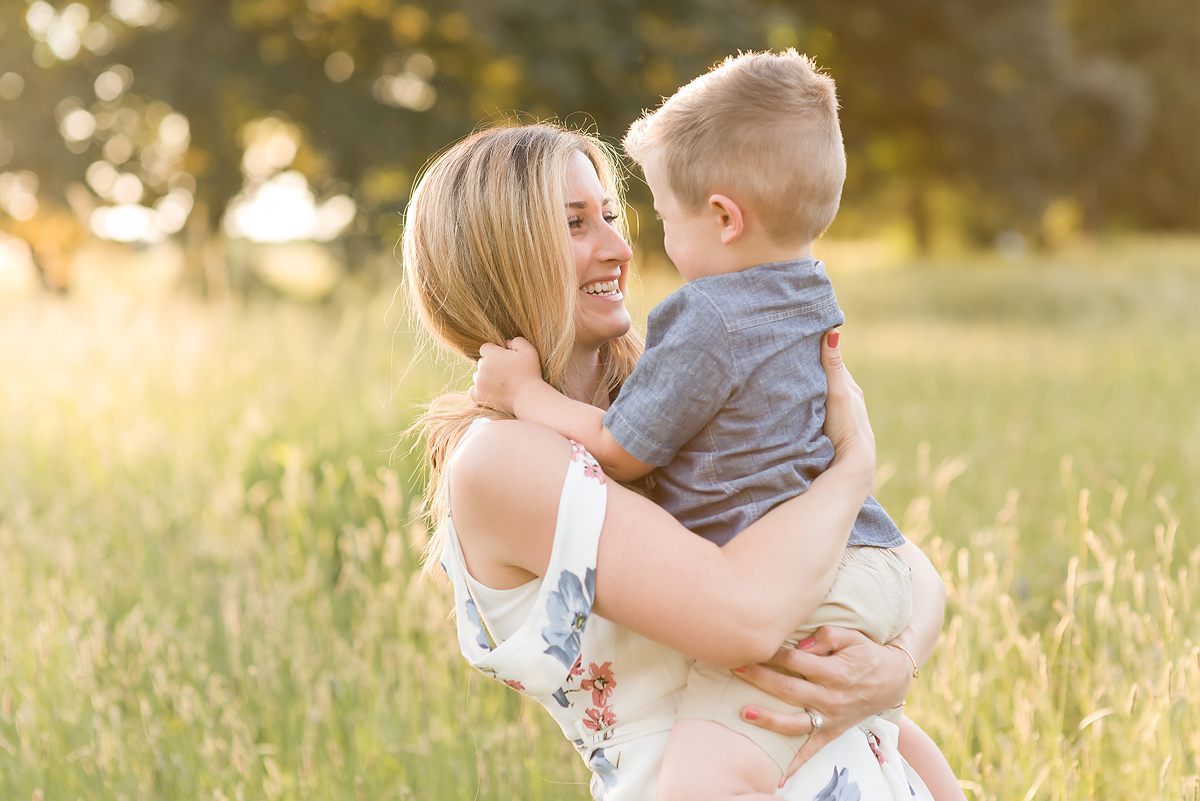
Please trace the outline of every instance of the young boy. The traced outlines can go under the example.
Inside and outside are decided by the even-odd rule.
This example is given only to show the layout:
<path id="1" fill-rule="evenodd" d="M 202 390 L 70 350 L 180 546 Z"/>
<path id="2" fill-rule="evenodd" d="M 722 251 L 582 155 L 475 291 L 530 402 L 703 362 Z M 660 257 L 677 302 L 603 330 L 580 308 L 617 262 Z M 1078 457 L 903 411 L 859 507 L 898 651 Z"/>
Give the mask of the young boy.
<path id="1" fill-rule="evenodd" d="M 822 334 L 844 322 L 823 266 L 809 255 L 812 243 L 833 222 L 846 169 L 834 83 L 791 49 L 780 55 L 750 53 L 732 58 L 686 86 L 632 126 L 624 141 L 626 151 L 643 169 L 664 226 L 665 249 L 688 283 L 658 306 L 649 318 L 646 351 L 607 414 L 558 394 L 533 373 L 490 399 L 524 420 L 540 423 L 582 443 L 614 478 L 629 481 L 656 469 L 657 501 L 690 529 L 721 545 L 778 503 L 803 492 L 835 455 L 822 431 L 826 386 L 819 360 Z M 747 704 L 795 712 L 725 670 L 697 663 L 693 669 L 660 775 L 658 801 L 720 799 L 755 793 L 771 794 L 806 737 L 784 737 L 744 721 L 740 713 Z M 794 645 L 827 623 L 857 629 L 883 645 L 905 628 L 912 611 L 910 568 L 892 549 L 905 542 L 896 526 L 872 497 L 860 511 L 833 587 L 824 602 L 788 643 Z M 491 372 L 514 369 L 508 351 L 481 360 L 479 387 Z"/>

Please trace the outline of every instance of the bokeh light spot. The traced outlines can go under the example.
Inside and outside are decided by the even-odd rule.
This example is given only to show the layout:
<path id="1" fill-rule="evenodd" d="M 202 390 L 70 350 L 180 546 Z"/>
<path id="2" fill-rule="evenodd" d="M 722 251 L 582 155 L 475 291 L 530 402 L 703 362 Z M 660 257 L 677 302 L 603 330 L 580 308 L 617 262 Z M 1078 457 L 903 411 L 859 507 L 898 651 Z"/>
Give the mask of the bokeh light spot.
<path id="1" fill-rule="evenodd" d="M 60 132 L 68 142 L 79 142 L 89 139 L 96 130 L 96 118 L 88 111 L 81 108 L 76 108 L 64 116 L 60 125 Z"/>
<path id="2" fill-rule="evenodd" d="M 340 51 L 336 51 L 328 56 L 324 65 L 325 73 L 330 80 L 336 83 L 341 83 L 350 78 L 353 73 L 355 66 L 353 58 L 347 53 Z"/>
<path id="3" fill-rule="evenodd" d="M 7 100 L 14 100 L 20 97 L 24 89 L 24 79 L 18 74 L 14 72 L 8 72 L 0 76 L 0 98 Z"/>

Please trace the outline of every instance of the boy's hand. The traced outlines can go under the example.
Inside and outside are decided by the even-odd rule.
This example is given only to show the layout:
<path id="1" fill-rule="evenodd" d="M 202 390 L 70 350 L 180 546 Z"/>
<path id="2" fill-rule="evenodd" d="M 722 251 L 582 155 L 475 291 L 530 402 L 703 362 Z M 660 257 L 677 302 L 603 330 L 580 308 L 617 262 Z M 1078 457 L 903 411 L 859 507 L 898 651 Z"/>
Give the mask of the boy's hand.
<path id="1" fill-rule="evenodd" d="M 469 392 L 471 399 L 477 403 L 495 408 L 507 414 L 515 416 L 514 409 L 517 392 L 529 382 L 542 382 L 540 356 L 532 344 L 523 338 L 516 338 L 506 343 L 506 348 L 487 342 L 480 347 L 480 357 L 474 377 L 474 383 Z"/>

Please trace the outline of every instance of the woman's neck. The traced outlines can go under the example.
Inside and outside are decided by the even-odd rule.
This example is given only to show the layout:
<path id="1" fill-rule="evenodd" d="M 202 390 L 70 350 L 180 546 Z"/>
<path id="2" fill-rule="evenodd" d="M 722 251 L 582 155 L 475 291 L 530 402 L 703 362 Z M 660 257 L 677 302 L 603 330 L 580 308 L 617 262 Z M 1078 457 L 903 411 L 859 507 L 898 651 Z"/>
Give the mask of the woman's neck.
<path id="1" fill-rule="evenodd" d="M 587 403 L 592 403 L 600 386 L 603 374 L 602 366 L 600 362 L 598 349 L 576 349 L 567 366 L 564 376 L 564 394 L 573 399 Z"/>

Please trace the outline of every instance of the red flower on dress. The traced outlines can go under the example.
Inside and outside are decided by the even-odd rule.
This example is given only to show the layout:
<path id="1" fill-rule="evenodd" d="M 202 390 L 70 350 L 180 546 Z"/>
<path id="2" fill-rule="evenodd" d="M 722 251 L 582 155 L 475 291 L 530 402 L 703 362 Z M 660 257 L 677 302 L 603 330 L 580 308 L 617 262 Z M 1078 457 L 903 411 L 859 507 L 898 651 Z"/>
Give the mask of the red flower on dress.
<path id="1" fill-rule="evenodd" d="M 584 723 L 585 728 L 597 732 L 610 727 L 616 724 L 616 717 L 608 707 L 601 708 L 590 708 L 585 711 L 586 719 Z"/>
<path id="2" fill-rule="evenodd" d="M 572 678 L 578 676 L 583 675 L 584 669 L 582 666 L 582 656 L 580 655 L 576 660 L 574 665 L 570 670 L 568 678 Z"/>
<path id="3" fill-rule="evenodd" d="M 876 757 L 880 765 L 888 763 L 879 747 L 879 742 L 876 736 L 871 732 L 867 732 L 867 739 L 871 749 Z"/>
<path id="4" fill-rule="evenodd" d="M 600 465 L 596 463 L 585 461 L 584 470 L 585 477 L 597 479 L 602 486 L 606 483 L 606 479 Z"/>
<path id="5" fill-rule="evenodd" d="M 572 461 L 575 462 L 582 461 L 584 465 L 584 473 L 585 477 L 597 479 L 600 484 L 604 485 L 606 481 L 603 471 L 599 463 L 585 448 L 582 444 L 571 440 L 572 448 L 573 446 Z"/>
<path id="6" fill-rule="evenodd" d="M 602 707 L 607 705 L 611 694 L 617 683 L 611 668 L 611 662 L 606 662 L 599 666 L 594 663 L 589 664 L 590 678 L 583 680 L 580 685 L 581 689 L 592 691 L 592 702 L 595 706 Z"/>
<path id="7" fill-rule="evenodd" d="M 503 683 L 512 688 L 518 691 L 524 692 L 525 690 L 521 682 L 513 680 L 504 680 Z"/>

